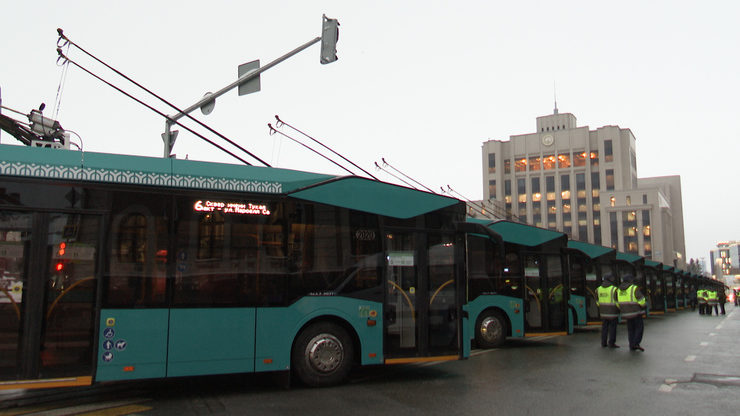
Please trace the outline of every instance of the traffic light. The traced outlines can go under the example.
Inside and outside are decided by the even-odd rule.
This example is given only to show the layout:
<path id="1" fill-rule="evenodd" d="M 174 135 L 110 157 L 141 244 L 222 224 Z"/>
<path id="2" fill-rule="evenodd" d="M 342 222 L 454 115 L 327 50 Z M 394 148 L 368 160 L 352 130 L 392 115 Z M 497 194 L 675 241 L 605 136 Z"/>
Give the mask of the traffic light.
<path id="1" fill-rule="evenodd" d="M 320 63 L 323 64 L 327 64 L 335 61 L 338 59 L 336 53 L 336 45 L 338 41 L 339 31 L 339 23 L 337 19 L 331 19 L 323 15 Z"/>

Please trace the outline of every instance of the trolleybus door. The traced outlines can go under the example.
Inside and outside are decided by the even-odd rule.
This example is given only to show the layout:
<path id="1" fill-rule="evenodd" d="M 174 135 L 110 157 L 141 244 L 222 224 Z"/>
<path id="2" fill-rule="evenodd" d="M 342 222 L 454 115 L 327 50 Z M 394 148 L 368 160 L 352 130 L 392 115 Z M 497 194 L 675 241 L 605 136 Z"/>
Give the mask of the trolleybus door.
<path id="1" fill-rule="evenodd" d="M 100 228 L 100 217 L 91 215 L 52 213 L 23 213 L 1 212 L 0 219 L 0 267 L 4 287 L 0 304 L 0 338 L 2 345 L 0 376 L 3 380 L 25 380 L 71 377 L 74 384 L 77 376 L 86 376 L 79 384 L 89 384 L 93 361 L 97 272 L 96 262 Z"/>
<path id="2" fill-rule="evenodd" d="M 457 355 L 460 351 L 458 334 L 459 326 L 457 286 L 459 281 L 456 279 L 454 235 L 430 235 L 422 233 L 392 231 L 386 234 L 387 279 L 384 312 L 385 358 L 400 358 Z"/>
<path id="3" fill-rule="evenodd" d="M 527 311 L 525 316 L 526 332 L 554 332 L 567 331 L 567 294 L 564 287 L 562 256 L 558 255 L 548 255 L 526 254 L 524 258 L 524 264 L 526 287 L 526 295 Z"/>

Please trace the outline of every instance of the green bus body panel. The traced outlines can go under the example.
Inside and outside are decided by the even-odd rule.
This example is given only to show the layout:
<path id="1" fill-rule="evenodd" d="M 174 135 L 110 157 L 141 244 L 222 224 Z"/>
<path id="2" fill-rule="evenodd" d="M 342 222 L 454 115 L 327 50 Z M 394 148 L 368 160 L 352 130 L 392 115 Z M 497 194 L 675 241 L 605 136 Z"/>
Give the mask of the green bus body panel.
<path id="1" fill-rule="evenodd" d="M 559 232 L 514 222 L 506 221 L 494 221 L 468 218 L 467 221 L 484 225 L 500 235 L 506 243 L 516 244 L 531 247 L 535 247 L 560 238 L 567 238 L 566 234 Z"/>
<path id="2" fill-rule="evenodd" d="M 569 300 L 569 304 L 575 312 L 576 314 L 577 325 L 586 325 L 587 323 L 586 304 L 586 300 L 584 296 L 570 294 Z"/>
<path id="3" fill-rule="evenodd" d="M 650 260 L 645 260 L 645 261 L 644 265 L 650 267 L 658 269 L 662 269 L 662 263 L 657 262 Z"/>
<path id="4" fill-rule="evenodd" d="M 405 219 L 420 215 L 454 205 L 460 202 L 456 199 L 359 177 L 345 177 L 292 193 L 289 196 L 301 199 L 396 218 Z"/>
<path id="5" fill-rule="evenodd" d="M 602 256 L 616 251 L 615 249 L 573 240 L 569 240 L 567 244 L 568 247 L 578 250 L 582 252 L 590 258 L 594 259 Z"/>
<path id="6" fill-rule="evenodd" d="M 167 341 L 169 309 L 102 309 L 100 315 L 96 380 L 101 381 L 159 378 L 166 377 Z M 106 348 L 106 341 L 110 341 L 114 345 L 110 348 Z"/>
<path id="7" fill-rule="evenodd" d="M 329 180 L 337 176 L 283 169 L 174 159 L 75 151 L 59 149 L 35 148 L 23 146 L 0 145 L 0 175 L 35 177 L 109 183 L 115 183 L 201 189 L 252 192 L 274 194 L 284 194 Z"/>
<path id="8" fill-rule="evenodd" d="M 617 252 L 617 260 L 627 261 L 627 262 L 631 263 L 635 263 L 642 259 L 643 259 L 643 257 L 638 255 L 620 252 Z"/>
<path id="9" fill-rule="evenodd" d="M 307 296 L 288 307 L 257 308 L 255 372 L 289 370 L 292 344 L 302 327 L 311 320 L 320 317 L 335 317 L 348 323 L 355 330 L 360 342 L 361 364 L 383 364 L 383 339 L 382 304 L 365 300 L 336 296 Z M 376 321 L 376 326 L 368 326 L 368 319 Z"/>
<path id="10" fill-rule="evenodd" d="M 197 309 L 170 309 L 167 377 L 214 374 L 254 372 L 255 319 L 255 308 L 201 308 Z"/>
<path id="11" fill-rule="evenodd" d="M 468 325 L 470 329 L 469 339 L 474 340 L 477 329 L 475 328 L 479 315 L 485 310 L 491 308 L 497 308 L 504 312 L 509 321 L 512 337 L 524 337 L 524 305 L 522 300 L 517 298 L 500 295 L 481 295 L 467 304 L 469 315 L 469 320 Z M 514 312 L 518 309 L 519 313 Z"/>

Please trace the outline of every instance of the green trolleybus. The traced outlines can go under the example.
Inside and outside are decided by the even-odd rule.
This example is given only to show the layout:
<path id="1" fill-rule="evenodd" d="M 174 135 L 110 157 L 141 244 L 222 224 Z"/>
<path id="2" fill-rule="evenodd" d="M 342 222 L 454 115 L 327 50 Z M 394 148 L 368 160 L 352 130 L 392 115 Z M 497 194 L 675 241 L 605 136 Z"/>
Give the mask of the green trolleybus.
<path id="1" fill-rule="evenodd" d="M 568 305 L 569 298 L 566 254 L 567 234 L 509 221 L 494 221 L 468 218 L 468 222 L 482 226 L 490 230 L 489 234 L 472 232 L 468 234 L 467 249 L 468 281 L 466 310 L 469 315 L 470 335 L 479 348 L 491 348 L 501 345 L 507 337 L 528 337 L 548 335 L 565 335 L 573 332 Z"/>
<path id="2" fill-rule="evenodd" d="M 340 177 L 281 169 L 0 145 L 0 389 L 81 385 L 107 381 L 235 373 L 290 371 L 307 385 L 320 386 L 342 382 L 353 366 L 461 359 L 469 353 L 463 308 L 464 296 L 464 233 L 456 225 L 465 223 L 465 204 L 459 200 L 358 177 Z"/>

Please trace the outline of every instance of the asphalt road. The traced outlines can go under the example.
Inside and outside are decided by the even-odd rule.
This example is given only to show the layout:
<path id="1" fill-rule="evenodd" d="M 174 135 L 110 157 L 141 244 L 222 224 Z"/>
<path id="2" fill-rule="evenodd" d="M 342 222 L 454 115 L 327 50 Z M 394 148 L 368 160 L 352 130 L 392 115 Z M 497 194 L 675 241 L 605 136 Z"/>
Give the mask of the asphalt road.
<path id="1" fill-rule="evenodd" d="M 686 310 L 645 320 L 644 352 L 628 351 L 625 325 L 619 325 L 617 343 L 624 346 L 618 349 L 601 349 L 599 327 L 585 329 L 566 337 L 545 337 L 509 341 L 505 347 L 491 350 L 475 350 L 469 360 L 454 362 L 363 368 L 354 371 L 349 382 L 338 387 L 318 389 L 301 387 L 284 388 L 276 377 L 267 375 L 226 376 L 132 383 L 79 399 L 0 410 L 0 415 L 170 415 L 386 415 L 665 415 L 739 415 L 740 409 L 740 309 L 728 304 L 726 316 L 701 316 Z"/>

